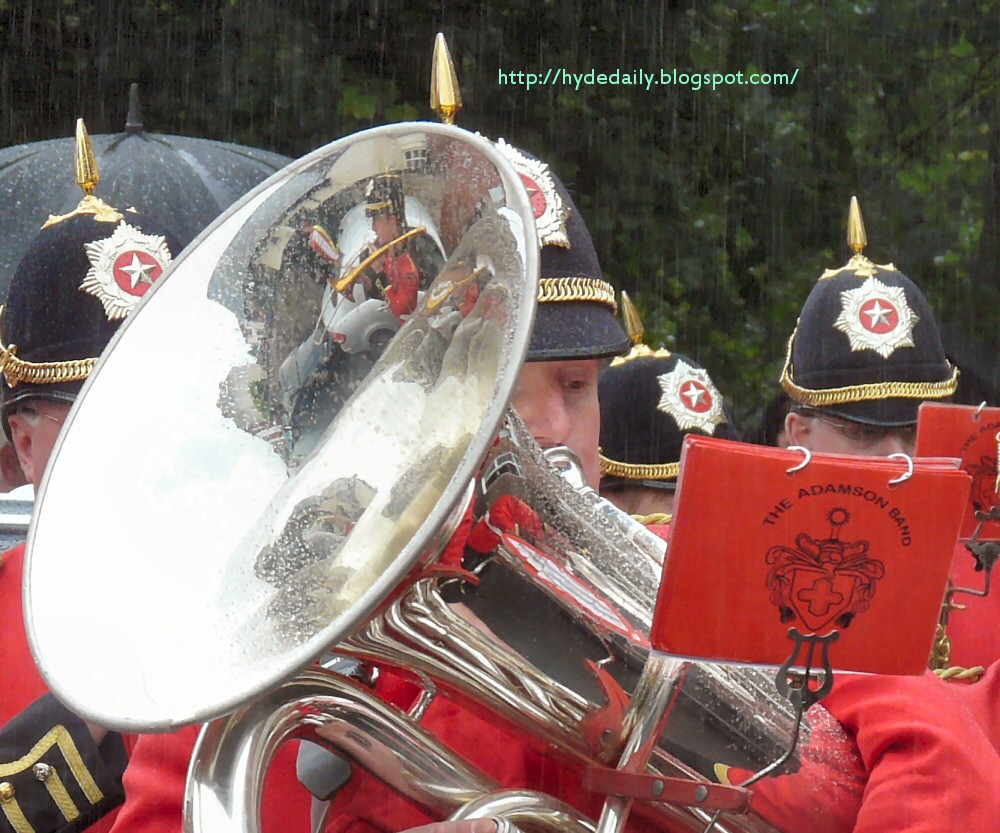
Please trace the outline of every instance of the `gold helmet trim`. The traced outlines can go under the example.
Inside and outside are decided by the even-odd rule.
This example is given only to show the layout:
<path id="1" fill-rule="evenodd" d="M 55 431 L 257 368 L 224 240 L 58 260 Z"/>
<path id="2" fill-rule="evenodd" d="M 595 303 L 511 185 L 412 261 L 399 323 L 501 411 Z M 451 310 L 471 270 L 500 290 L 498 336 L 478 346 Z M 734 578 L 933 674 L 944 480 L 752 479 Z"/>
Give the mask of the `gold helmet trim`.
<path id="1" fill-rule="evenodd" d="M 665 480 L 676 479 L 680 472 L 680 463 L 656 464 L 631 464 L 613 460 L 601 454 L 599 454 L 601 474 L 633 480 Z"/>
<path id="2" fill-rule="evenodd" d="M 952 372 L 950 378 L 935 382 L 907 382 L 895 381 L 871 383 L 824 389 L 809 389 L 797 385 L 793 378 L 792 351 L 797 328 L 789 339 L 784 366 L 780 378 L 781 385 L 791 398 L 800 404 L 813 407 L 824 407 L 859 402 L 898 398 L 909 399 L 940 399 L 952 395 L 957 388 L 959 372 L 958 368 L 950 365 Z"/>
<path id="3" fill-rule="evenodd" d="M 32 363 L 16 356 L 17 347 L 15 344 L 5 345 L 0 334 L 0 370 L 11 390 L 21 383 L 41 385 L 82 381 L 86 379 L 98 361 L 97 357 L 77 360 Z M 5 308 L 0 304 L 0 323 Z"/>
<path id="4" fill-rule="evenodd" d="M 618 307 L 613 286 L 609 283 L 600 279 L 583 277 L 562 277 L 558 278 L 542 278 L 539 283 L 538 303 L 583 302 L 595 302 L 607 306 L 616 315 L 618 311 Z"/>

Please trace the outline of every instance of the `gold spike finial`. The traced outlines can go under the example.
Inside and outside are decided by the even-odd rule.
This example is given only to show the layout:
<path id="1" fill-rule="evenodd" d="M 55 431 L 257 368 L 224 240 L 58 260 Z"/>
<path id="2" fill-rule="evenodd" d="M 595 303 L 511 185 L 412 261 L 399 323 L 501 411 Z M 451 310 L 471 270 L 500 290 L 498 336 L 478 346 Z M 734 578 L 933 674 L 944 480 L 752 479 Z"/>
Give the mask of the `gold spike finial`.
<path id="1" fill-rule="evenodd" d="M 77 215 L 84 214 L 94 215 L 95 220 L 102 222 L 119 222 L 122 218 L 122 214 L 93 195 L 94 188 L 100 183 L 100 176 L 92 144 L 87 130 L 82 118 L 78 118 L 76 126 L 76 139 L 75 158 L 77 183 L 83 190 L 85 195 L 74 210 L 64 215 L 50 215 L 41 228 L 45 229 Z"/>
<path id="2" fill-rule="evenodd" d="M 624 289 L 621 293 L 621 307 L 626 332 L 634 345 L 625 356 L 618 356 L 613 359 L 610 366 L 614 367 L 638 358 L 669 358 L 671 353 L 666 347 L 653 350 L 644 343 L 644 327 L 637 310 L 627 293 Z"/>
<path id="3" fill-rule="evenodd" d="M 462 100 L 453 63 L 443 33 L 439 32 L 435 39 L 432 62 L 430 105 L 444 123 L 454 124 L 457 113 L 462 106 Z"/>
<path id="4" fill-rule="evenodd" d="M 637 310 L 626 291 L 622 290 L 621 295 L 621 304 L 626 332 L 634 345 L 638 345 L 643 342 L 644 334 L 644 328 Z"/>
<path id="5" fill-rule="evenodd" d="M 95 156 L 90 138 L 83 119 L 78 117 L 76 125 L 76 180 L 87 196 L 92 195 L 95 187 L 99 184 L 100 178 Z"/>
<path id="6" fill-rule="evenodd" d="M 855 254 L 861 254 L 867 243 L 867 239 L 864 225 L 858 201 L 856 196 L 852 196 L 850 205 L 848 223 L 848 243 Z"/>

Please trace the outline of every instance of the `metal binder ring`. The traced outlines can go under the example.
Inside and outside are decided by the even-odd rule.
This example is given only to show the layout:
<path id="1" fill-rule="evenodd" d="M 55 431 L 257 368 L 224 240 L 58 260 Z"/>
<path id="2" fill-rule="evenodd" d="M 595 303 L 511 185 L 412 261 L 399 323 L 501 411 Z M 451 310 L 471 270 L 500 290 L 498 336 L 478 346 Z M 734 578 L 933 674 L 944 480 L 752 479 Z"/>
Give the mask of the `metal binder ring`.
<path id="1" fill-rule="evenodd" d="M 786 474 L 790 475 L 803 469 L 811 463 L 811 451 L 807 448 L 803 446 L 789 446 L 788 450 L 800 451 L 804 453 L 804 458 L 801 463 L 786 470 Z"/>
<path id="2" fill-rule="evenodd" d="M 899 485 L 912 477 L 914 472 L 914 461 L 909 455 L 900 452 L 888 455 L 889 458 L 902 459 L 906 461 L 908 466 L 908 471 L 899 477 L 889 481 L 889 486 Z"/>
<path id="3" fill-rule="evenodd" d="M 979 405 L 972 418 L 977 422 L 980 418 L 981 413 L 987 405 L 987 403 L 984 399 Z"/>

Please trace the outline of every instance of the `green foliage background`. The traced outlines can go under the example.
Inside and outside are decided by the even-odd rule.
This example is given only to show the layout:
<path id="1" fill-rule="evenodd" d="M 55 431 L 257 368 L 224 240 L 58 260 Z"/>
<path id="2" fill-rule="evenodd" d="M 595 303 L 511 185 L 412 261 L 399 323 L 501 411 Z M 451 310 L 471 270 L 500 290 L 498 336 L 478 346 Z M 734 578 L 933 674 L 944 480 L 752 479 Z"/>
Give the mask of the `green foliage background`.
<path id="1" fill-rule="evenodd" d="M 502 136 L 546 159 L 569 185 L 589 223 L 608 275 L 639 302 L 650 340 L 692 354 L 710 369 L 746 428 L 753 426 L 771 395 L 798 308 L 823 269 L 846 261 L 845 222 L 850 195 L 861 199 L 874 261 L 893 261 L 922 286 L 943 323 L 948 347 L 965 369 L 964 400 L 997 397 L 1000 240 L 1000 4 L 991 0 L 884 2 L 741 0 L 732 3 L 517 0 L 502 2 L 216 0 L 212 2 L 145 0 L 105 4 L 0 0 L 0 145 L 70 135 L 75 117 L 84 116 L 92 133 L 122 130 L 129 83 L 140 82 L 147 130 L 235 141 L 297 156 L 350 132 L 384 122 L 432 117 L 427 104 L 432 38 L 439 29 L 449 38 L 466 105 L 458 123 L 493 137 Z M 544 71 L 551 67 L 574 72 L 628 70 L 699 72 L 799 72 L 792 86 L 666 87 L 520 87 L 499 84 L 498 70 Z"/>

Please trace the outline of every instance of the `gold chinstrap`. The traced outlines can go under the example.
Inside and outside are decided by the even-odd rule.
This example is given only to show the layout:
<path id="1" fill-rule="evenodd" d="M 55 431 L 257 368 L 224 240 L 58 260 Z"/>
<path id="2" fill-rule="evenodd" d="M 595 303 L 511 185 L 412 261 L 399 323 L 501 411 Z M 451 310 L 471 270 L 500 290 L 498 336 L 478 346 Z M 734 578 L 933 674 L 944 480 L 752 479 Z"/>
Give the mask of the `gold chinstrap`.
<path id="1" fill-rule="evenodd" d="M 656 464 L 633 464 L 612 460 L 601 454 L 599 454 L 601 474 L 635 480 L 666 480 L 675 479 L 679 476 L 680 468 L 680 463 Z"/>
<path id="2" fill-rule="evenodd" d="M 16 354 L 17 348 L 16 344 L 5 345 L 0 334 L 0 370 L 12 390 L 20 383 L 35 384 L 54 384 L 81 381 L 86 379 L 98 361 L 97 357 L 78 360 L 35 363 L 19 359 Z M 0 304 L 0 332 L 2 332 L 2 320 L 4 307 Z"/>
<path id="3" fill-rule="evenodd" d="M 610 283 L 595 278 L 577 277 L 563 277 L 559 278 L 544 278 L 539 281 L 538 303 L 554 303 L 579 301 L 600 303 L 610 308 L 617 315 L 618 309 L 614 289 Z"/>
<path id="4" fill-rule="evenodd" d="M 791 356 L 797 328 L 789 339 L 784 366 L 780 378 L 781 385 L 791 398 L 800 404 L 815 407 L 825 407 L 850 403 L 896 398 L 913 399 L 939 399 L 952 395 L 957 388 L 959 372 L 958 367 L 953 367 L 950 378 L 936 382 L 901 382 L 895 381 L 863 384 L 816 390 L 801 387 L 794 382 Z"/>

